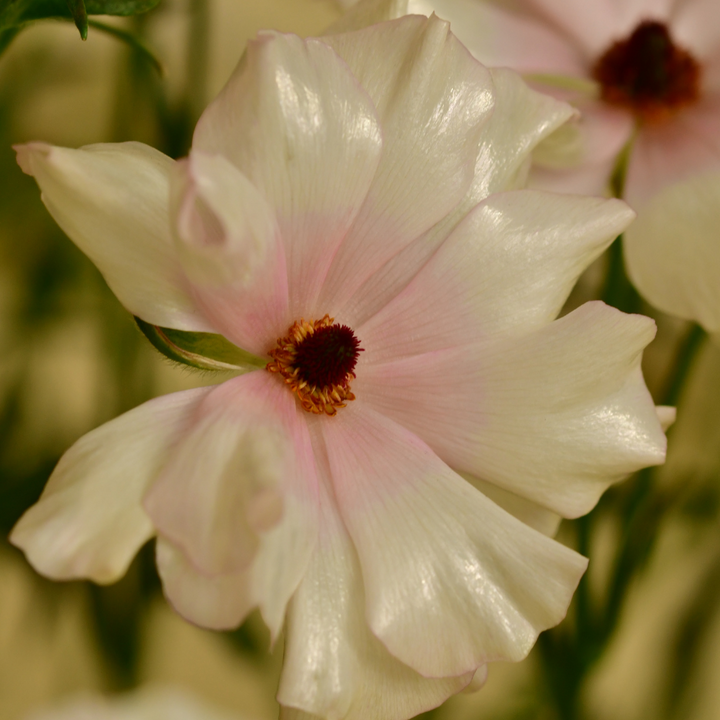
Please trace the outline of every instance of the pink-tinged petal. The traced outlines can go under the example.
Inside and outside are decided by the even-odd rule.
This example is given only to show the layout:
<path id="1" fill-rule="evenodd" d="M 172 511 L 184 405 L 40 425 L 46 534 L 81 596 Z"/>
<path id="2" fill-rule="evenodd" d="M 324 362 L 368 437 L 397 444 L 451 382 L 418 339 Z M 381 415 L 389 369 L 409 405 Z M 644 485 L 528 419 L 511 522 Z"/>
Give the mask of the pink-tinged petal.
<path id="1" fill-rule="evenodd" d="M 487 337 L 517 334 L 550 322 L 557 315 L 579 275 L 629 223 L 634 214 L 622 201 L 559 195 L 525 190 L 494 194 L 467 216 L 402 293 L 356 331 L 366 351 L 361 358 L 361 367 L 391 359 L 470 344 Z"/>
<path id="2" fill-rule="evenodd" d="M 483 126 L 476 158 L 474 179 L 464 199 L 455 210 L 390 260 L 383 268 L 370 277 L 337 313 L 352 327 L 358 327 L 387 303 L 405 287 L 427 260 L 472 208 L 491 194 L 523 186 L 533 149 L 569 119 L 575 112 L 570 106 L 530 89 L 517 74 L 507 69 L 490 69 L 495 91 L 495 104 L 491 117 Z"/>
<path id="3" fill-rule="evenodd" d="M 161 536 L 157 538 L 156 553 L 156 562 L 166 598 L 177 612 L 189 621 L 202 627 L 218 630 L 232 629 L 240 625 L 253 606 L 247 572 L 209 577 L 197 571 L 178 548 Z"/>
<path id="4" fill-rule="evenodd" d="M 358 401 L 322 427 L 336 496 L 341 515 L 358 553 L 366 595 L 366 617 L 372 630 L 393 655 L 427 677 L 443 677 L 471 672 L 491 660 L 519 660 L 529 652 L 539 632 L 558 623 L 563 618 L 575 588 L 586 566 L 586 559 L 528 527 L 498 507 L 449 468 L 417 436 Z"/>
<path id="5" fill-rule="evenodd" d="M 627 315 L 595 301 L 546 326 L 522 337 L 493 339 L 471 346 L 417 356 L 394 362 L 364 367 L 352 387 L 356 396 L 418 435 L 449 465 L 497 485 L 568 518 L 587 513 L 610 484 L 643 467 L 663 463 L 666 441 L 640 369 L 642 350 L 655 335 L 654 322 L 640 315 Z"/>
<path id="6" fill-rule="evenodd" d="M 720 243 L 717 238 L 720 225 L 720 171 L 711 174 L 701 174 L 665 188 L 641 208 L 637 219 L 628 232 L 624 240 L 625 261 L 631 279 L 643 296 L 651 303 L 669 314 L 697 321 L 710 332 L 720 331 Z"/>
<path id="7" fill-rule="evenodd" d="M 209 106 L 198 123 L 193 140 L 194 149 L 226 156 L 259 190 L 275 210 L 286 251 L 292 317 L 298 317 L 310 311 L 333 256 L 364 201 L 377 168 L 382 148 L 381 132 L 372 101 L 337 54 L 321 40 L 265 33 L 249 45 L 246 57 L 216 100 Z"/>
<path id="8" fill-rule="evenodd" d="M 549 537 L 554 537 L 562 519 L 560 515 L 534 502 L 494 484 L 469 474 L 460 472 L 461 477 L 468 481 L 484 495 L 504 510 L 512 515 L 525 524 Z"/>
<path id="9" fill-rule="evenodd" d="M 450 22 L 452 31 L 480 62 L 490 67 L 507 67 L 523 73 L 546 73 L 576 76 L 584 76 L 586 61 L 581 48 L 568 39 L 566 35 L 551 24 L 524 12 L 513 12 L 494 3 L 481 0 L 409 0 L 409 12 L 431 15 L 434 11 L 441 18 Z"/>
<path id="10" fill-rule="evenodd" d="M 705 97 L 717 97 L 720 93 L 720 45 L 716 50 L 702 61 L 701 90 L 701 94 Z"/>
<path id="11" fill-rule="evenodd" d="M 153 148 L 135 142 L 131 143 L 90 145 L 77 150 L 36 143 L 16 147 L 18 162 L 25 173 L 34 176 L 42 192 L 43 202 L 60 227 L 100 270 L 112 290 L 127 309 L 147 322 L 161 326 L 194 331 L 213 331 L 213 327 L 197 308 L 173 246 L 170 230 L 168 206 L 170 172 L 174 161 Z"/>
<path id="12" fill-rule="evenodd" d="M 313 542 L 316 484 L 314 465 L 306 424 L 293 395 L 273 376 L 264 372 L 253 372 L 226 382 L 209 394 L 195 412 L 192 427 L 178 443 L 170 461 L 145 498 L 145 508 L 161 534 L 182 550 L 197 569 L 208 576 L 232 574 L 248 568 L 257 554 L 262 536 L 284 523 L 296 529 L 302 552 L 307 555 Z"/>
<path id="13" fill-rule="evenodd" d="M 383 22 L 401 17 L 408 14 L 408 0 L 363 0 L 359 2 L 340 0 L 341 4 L 349 6 L 342 16 L 325 31 L 323 35 L 331 35 L 358 30 Z"/>
<path id="14" fill-rule="evenodd" d="M 219 434 L 227 433 L 227 421 L 239 427 L 246 423 L 244 440 L 252 442 L 264 425 L 282 441 L 277 455 L 284 455 L 284 474 L 277 487 L 282 494 L 282 514 L 278 517 L 273 496 L 262 492 L 234 514 L 221 506 L 223 501 L 236 506 L 244 490 L 233 487 L 220 498 L 218 476 L 228 468 L 214 455 L 218 448 L 209 445 L 204 448 L 204 457 L 191 459 L 196 467 L 180 468 L 173 479 L 167 471 L 159 482 L 166 482 L 166 499 L 175 505 L 163 506 L 160 492 L 146 502 L 157 503 L 156 512 L 163 520 L 161 531 L 173 552 L 166 547 L 158 559 L 166 595 L 179 612 L 192 622 L 209 627 L 231 627 L 241 623 L 249 608 L 258 606 L 275 639 L 283 624 L 287 603 L 303 577 L 316 541 L 318 504 L 316 470 L 304 412 L 299 410 L 292 396 L 275 377 L 264 373 L 253 373 L 238 379 L 200 408 L 196 416 L 225 415 L 214 427 Z M 250 446 L 248 454 L 237 448 L 242 467 L 240 472 L 224 479 L 230 484 L 243 485 L 257 478 L 251 466 L 264 452 L 261 446 Z M 198 495 L 178 499 L 171 496 L 173 487 L 179 494 L 189 475 L 204 465 L 208 475 L 193 477 L 201 482 L 201 492 L 192 486 L 189 491 Z M 198 551 L 209 550 L 209 557 L 199 558 L 216 564 L 224 555 L 226 571 L 210 575 L 206 566 L 198 562 Z M 255 552 L 249 553 L 247 544 L 237 549 L 231 546 L 232 541 L 249 543 Z M 218 507 L 201 497 L 204 492 L 218 500 Z M 259 470 L 271 469 L 282 458 L 276 458 Z M 198 428 L 199 423 L 178 445 L 184 451 L 183 444 Z M 202 506 L 196 509 L 189 507 L 194 499 Z M 204 532 L 192 523 L 205 524 Z M 249 418 L 252 430 L 246 426 Z"/>
<path id="15" fill-rule="evenodd" d="M 671 121 L 644 126 L 638 134 L 633 146 L 630 158 L 625 186 L 625 198 L 638 210 L 663 188 L 687 179 L 694 175 L 712 171 L 720 171 L 720 96 L 703 98 L 698 104 L 678 113 Z"/>
<path id="16" fill-rule="evenodd" d="M 434 18 L 408 16 L 363 30 L 325 38 L 348 64 L 356 77 L 372 98 L 382 125 L 384 144 L 382 158 L 365 203 L 334 259 L 317 307 L 318 313 L 335 313 L 363 282 L 390 259 L 444 217 L 462 201 L 473 179 L 478 143 L 493 106 L 493 85 L 488 71 L 479 64 L 450 32 L 448 24 Z"/>
<path id="17" fill-rule="evenodd" d="M 680 44 L 687 49 L 696 57 L 702 61 L 715 54 L 720 50 L 720 25 L 717 21 L 718 6 L 715 0 L 674 0 L 670 23 L 673 38 Z"/>
<path id="18" fill-rule="evenodd" d="M 142 507 L 142 496 L 167 461 L 173 444 L 184 430 L 191 415 L 210 389 L 202 388 L 164 396 L 145 403 L 83 436 L 64 454 L 50 478 L 40 500 L 24 514 L 13 530 L 9 540 L 25 552 L 30 562 L 40 573 L 57 580 L 88 578 L 100 583 L 110 583 L 122 576 L 139 548 L 154 534 L 154 527 Z"/>
<path id="19" fill-rule="evenodd" d="M 278 637 L 285 617 L 287 604 L 305 574 L 314 546 L 317 529 L 317 508 L 290 496 L 286 501 L 282 520 L 274 527 L 260 534 L 257 552 L 248 567 L 238 572 L 209 577 L 196 569 L 181 550 L 161 536 L 158 540 L 157 553 L 158 571 L 162 580 L 165 595 L 178 613 L 193 623 L 212 629 L 227 629 L 237 627 L 245 618 L 250 610 L 257 606 L 270 630 L 273 643 Z"/>
<path id="20" fill-rule="evenodd" d="M 221 333 L 241 347 L 261 355 L 268 350 L 269 340 L 282 335 L 292 321 L 288 313 L 288 289 L 284 250 L 273 210 L 261 194 L 238 169 L 222 156 L 193 151 L 188 160 L 179 162 L 171 179 L 171 216 L 179 258 L 193 287 L 195 297 L 199 305 Z"/>
<path id="21" fill-rule="evenodd" d="M 472 679 L 471 673 L 456 677 L 430 678 L 423 677 L 389 653 L 383 644 L 372 634 L 365 618 L 365 593 L 357 556 L 331 496 L 332 490 L 327 489 L 321 494 L 320 533 L 316 549 L 306 575 L 289 605 L 283 670 L 277 699 L 285 708 L 280 716 L 288 718 L 328 717 L 346 720 L 366 720 L 371 717 L 386 720 L 404 720 L 439 705 L 448 697 L 464 688 Z"/>

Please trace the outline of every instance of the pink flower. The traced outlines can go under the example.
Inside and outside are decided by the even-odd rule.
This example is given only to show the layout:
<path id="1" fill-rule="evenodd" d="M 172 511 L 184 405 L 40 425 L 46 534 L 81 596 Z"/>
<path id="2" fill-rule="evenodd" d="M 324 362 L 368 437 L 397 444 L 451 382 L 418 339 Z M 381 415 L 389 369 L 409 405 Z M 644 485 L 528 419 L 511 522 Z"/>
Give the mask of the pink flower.
<path id="1" fill-rule="evenodd" d="M 18 149 L 19 164 L 40 184 L 45 204 L 63 229 L 95 262 L 124 306 L 149 323 L 182 330 L 218 332 L 246 351 L 249 371 L 219 385 L 154 399 L 86 435 L 63 456 L 38 504 L 22 517 L 11 537 L 40 572 L 57 579 L 83 577 L 110 583 L 124 572 L 139 547 L 156 534 L 158 568 L 168 600 L 185 618 L 209 628 L 230 628 L 258 606 L 275 638 L 285 622 L 285 661 L 278 697 L 284 707 L 327 718 L 407 718 L 484 679 L 487 662 L 524 658 L 540 631 L 561 621 L 587 561 L 549 537 L 561 516 L 574 517 L 590 511 L 606 487 L 641 466 L 663 462 L 665 441 L 639 367 L 641 351 L 654 335 L 653 321 L 592 303 L 554 321 L 579 273 L 624 229 L 633 214 L 622 202 L 521 190 L 532 149 L 572 115 L 570 107 L 528 89 L 512 71 L 483 69 L 437 18 L 408 17 L 355 32 L 316 39 L 263 33 L 197 126 L 190 158 L 176 163 L 143 144 L 97 145 L 75 150 L 32 144 Z"/>
<path id="2" fill-rule="evenodd" d="M 613 0 L 519 0 L 510 4 L 487 0 L 392 0 L 378 3 L 371 0 L 360 5 L 381 5 L 394 17 L 403 12 L 438 13 L 479 60 L 489 66 L 507 66 L 527 75 L 542 90 L 572 102 L 581 112 L 580 122 L 561 131 L 567 143 L 556 142 L 537 153 L 533 183 L 548 190 L 596 194 L 605 192 L 625 146 L 629 148 L 623 196 L 639 214 L 625 236 L 625 258 L 632 281 L 651 303 L 671 314 L 697 321 L 712 333 L 720 330 L 720 244 L 716 240 L 720 219 L 720 28 L 717 3 L 712 0 L 640 0 L 617 3 Z"/>

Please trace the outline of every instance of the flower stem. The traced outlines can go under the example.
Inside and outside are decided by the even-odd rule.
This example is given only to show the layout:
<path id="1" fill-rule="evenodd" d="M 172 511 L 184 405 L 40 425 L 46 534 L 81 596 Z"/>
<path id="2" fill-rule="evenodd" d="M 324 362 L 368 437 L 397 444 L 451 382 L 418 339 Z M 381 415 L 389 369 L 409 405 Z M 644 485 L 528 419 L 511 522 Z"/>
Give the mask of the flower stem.
<path id="1" fill-rule="evenodd" d="M 690 368 L 695 357 L 706 336 L 705 332 L 698 324 L 693 324 L 689 330 L 678 352 L 674 366 L 674 371 L 667 380 L 665 389 L 661 398 L 661 405 L 676 405 L 678 401 Z"/>
<path id="2" fill-rule="evenodd" d="M 602 295 L 602 299 L 605 303 L 622 311 L 630 313 L 637 312 L 641 306 L 641 301 L 639 295 L 630 282 L 625 272 L 622 245 L 624 236 L 620 235 L 613 243 L 608 250 L 608 270 Z"/>

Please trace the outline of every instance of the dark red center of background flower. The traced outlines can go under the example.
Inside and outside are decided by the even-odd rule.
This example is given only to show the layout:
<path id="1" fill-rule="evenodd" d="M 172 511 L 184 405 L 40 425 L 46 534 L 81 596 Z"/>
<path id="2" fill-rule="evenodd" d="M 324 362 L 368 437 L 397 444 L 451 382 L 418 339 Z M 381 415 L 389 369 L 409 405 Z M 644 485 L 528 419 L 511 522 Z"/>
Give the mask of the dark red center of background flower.
<path id="1" fill-rule="evenodd" d="M 603 101 L 629 108 L 643 120 L 652 121 L 662 120 L 676 110 L 697 100 L 700 93 L 700 65 L 689 52 L 675 45 L 665 24 L 655 21 L 643 21 L 627 39 L 616 42 L 601 56 L 593 69 L 593 77 L 601 84 Z"/>
<path id="2" fill-rule="evenodd" d="M 297 370 L 300 379 L 319 388 L 324 388 L 343 383 L 355 368 L 359 354 L 362 350 L 359 341 L 348 326 L 334 324 L 318 329 L 297 345 L 294 366 Z"/>

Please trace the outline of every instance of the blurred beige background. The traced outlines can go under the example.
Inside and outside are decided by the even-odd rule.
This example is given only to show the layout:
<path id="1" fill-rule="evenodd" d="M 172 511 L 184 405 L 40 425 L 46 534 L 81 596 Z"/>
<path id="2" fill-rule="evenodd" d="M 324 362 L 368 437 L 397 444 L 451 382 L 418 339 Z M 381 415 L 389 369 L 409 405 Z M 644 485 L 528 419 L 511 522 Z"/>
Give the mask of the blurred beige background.
<path id="1" fill-rule="evenodd" d="M 5 486 L 8 497 L 30 497 L 46 478 L 54 458 L 89 429 L 146 398 L 210 381 L 168 364 L 144 342 L 94 270 L 52 224 L 39 201 L 36 186 L 13 165 L 9 144 L 38 139 L 69 146 L 135 137 L 152 143 L 157 132 L 121 87 L 130 68 L 126 48 L 93 28 L 84 44 L 71 24 L 46 22 L 25 30 L 0 60 L 0 180 L 0 399 L 6 412 L 3 472 L 18 472 Z M 651 720 L 664 717 L 694 720 L 720 719 L 720 526 L 716 515 L 720 477 L 720 350 L 707 346 L 699 358 L 684 396 L 666 470 L 660 476 L 659 487 L 674 503 L 644 578 L 634 583 L 613 644 L 586 688 L 587 716 L 601 720 Z M 144 582 L 138 569 L 116 587 L 96 592 L 82 583 L 53 584 L 35 575 L 18 552 L 4 542 L 0 544 L 0 719 L 21 720 L 31 711 L 83 690 L 118 691 L 121 686 L 104 656 L 90 618 L 99 606 L 109 613 Z M 267 633 L 254 616 L 245 631 L 255 644 L 255 650 L 182 622 L 155 593 L 140 617 L 137 682 L 180 685 L 219 708 L 262 720 L 278 716 L 274 695 L 281 659 L 281 642 L 273 653 L 265 652 Z M 340 14 L 332 0 L 207 0 L 210 24 L 207 80 L 201 91 L 206 102 L 220 89 L 237 62 L 248 39 L 263 27 L 306 35 L 319 33 Z M 478 694 L 455 697 L 433 716 L 439 720 L 551 718 L 537 674 L 537 652 L 522 664 L 492 666 L 487 687 Z M 187 76 L 186 40 L 192 20 L 190 0 L 162 0 L 161 7 L 138 25 L 166 70 L 161 82 L 170 105 L 181 97 Z M 603 560 L 622 529 L 608 521 L 594 543 L 592 572 L 601 586 L 607 567 Z M 663 374 L 663 345 L 649 352 L 648 378 Z M 675 331 L 668 322 L 667 343 L 672 344 Z M 133 21 L 113 21 L 133 28 Z"/>

